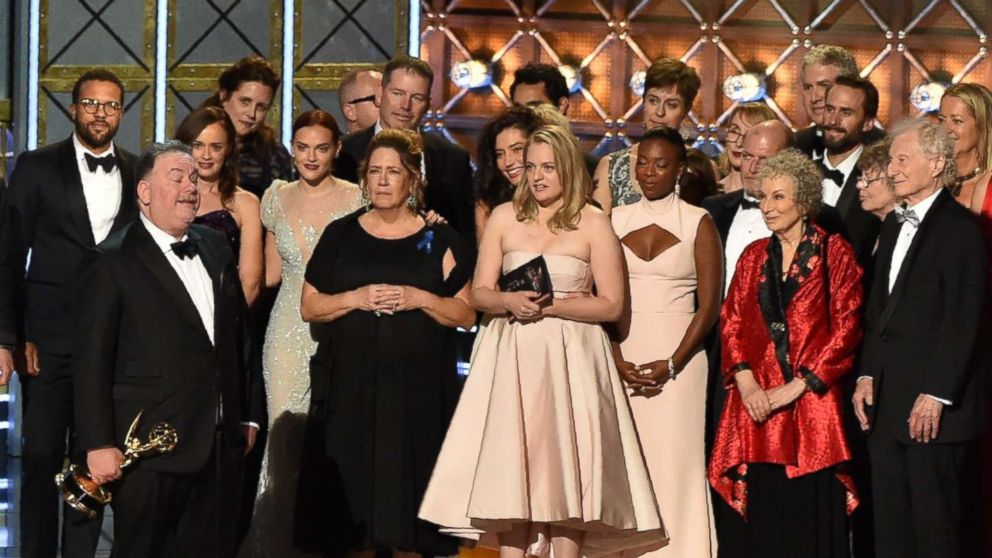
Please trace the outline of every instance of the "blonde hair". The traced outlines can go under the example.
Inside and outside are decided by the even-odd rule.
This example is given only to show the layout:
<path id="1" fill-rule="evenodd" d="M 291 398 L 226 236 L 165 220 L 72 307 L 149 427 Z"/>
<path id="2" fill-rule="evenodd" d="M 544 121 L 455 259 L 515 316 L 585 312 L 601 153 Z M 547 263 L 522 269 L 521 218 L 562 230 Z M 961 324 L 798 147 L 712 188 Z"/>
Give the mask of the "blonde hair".
<path id="1" fill-rule="evenodd" d="M 359 171 L 360 186 L 366 199 L 372 199 L 368 191 L 367 178 L 368 166 L 372 155 L 376 150 L 384 148 L 392 149 L 398 153 L 402 165 L 413 179 L 410 194 L 414 201 L 414 212 L 424 206 L 425 179 L 421 175 L 421 162 L 423 158 L 423 141 L 417 133 L 411 130 L 401 129 L 384 129 L 371 140 L 367 149 L 367 154 L 360 164 Z"/>
<path id="2" fill-rule="evenodd" d="M 581 217 L 581 211 L 585 206 L 592 189 L 592 184 L 576 137 L 568 130 L 556 125 L 547 125 L 539 128 L 529 137 L 527 144 L 527 152 L 533 144 L 542 144 L 550 146 L 554 155 L 557 174 L 562 188 L 562 204 L 548 223 L 549 229 L 554 232 L 562 230 L 576 230 Z M 538 204 L 531 191 L 529 174 L 525 173 L 513 196 L 513 204 L 517 220 L 523 222 L 536 220 L 538 211 Z"/>
<path id="3" fill-rule="evenodd" d="M 840 70 L 840 75 L 851 77 L 859 77 L 859 72 L 857 64 L 852 54 L 848 50 L 836 45 L 823 44 L 819 44 L 812 47 L 802 58 L 801 73 L 805 71 L 806 67 L 812 64 L 817 64 L 827 66 L 834 66 Z"/>
<path id="4" fill-rule="evenodd" d="M 989 137 L 992 124 L 992 92 L 983 85 L 976 83 L 959 83 L 949 87 L 945 92 L 944 97 L 956 97 L 967 105 L 976 121 L 975 125 L 978 138 L 978 148 L 979 166 L 983 169 L 987 169 L 992 160 L 992 142 Z"/>

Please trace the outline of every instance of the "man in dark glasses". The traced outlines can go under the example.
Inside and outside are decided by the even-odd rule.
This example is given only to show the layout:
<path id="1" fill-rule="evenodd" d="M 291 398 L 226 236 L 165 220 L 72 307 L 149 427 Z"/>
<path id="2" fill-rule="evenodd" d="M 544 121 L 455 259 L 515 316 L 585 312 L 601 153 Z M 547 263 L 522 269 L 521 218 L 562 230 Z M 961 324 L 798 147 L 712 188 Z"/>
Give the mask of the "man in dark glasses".
<path id="1" fill-rule="evenodd" d="M 346 132 L 350 133 L 365 129 L 374 125 L 379 120 L 379 108 L 375 101 L 375 89 L 380 86 L 382 79 L 382 73 L 372 70 L 352 70 L 346 74 L 341 83 L 338 92 L 340 109 L 345 119 Z"/>

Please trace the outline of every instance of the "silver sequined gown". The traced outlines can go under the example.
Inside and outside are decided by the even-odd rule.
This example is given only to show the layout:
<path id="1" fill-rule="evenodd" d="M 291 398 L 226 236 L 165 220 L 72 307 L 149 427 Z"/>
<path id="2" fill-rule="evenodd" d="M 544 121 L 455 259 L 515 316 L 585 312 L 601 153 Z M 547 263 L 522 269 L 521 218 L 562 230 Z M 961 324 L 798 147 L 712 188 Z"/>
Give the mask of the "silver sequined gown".
<path id="1" fill-rule="evenodd" d="M 358 209 L 363 204 L 360 187 L 339 179 L 330 194 L 319 196 L 306 196 L 298 182 L 275 181 L 262 197 L 261 216 L 267 231 L 274 234 L 282 264 L 281 285 L 270 316 L 263 347 L 263 374 L 266 388 L 268 419 L 268 436 L 251 527 L 238 555 L 243 557 L 306 556 L 292 547 L 297 479 L 309 401 L 309 360 L 318 346 L 311 336 L 309 325 L 300 317 L 300 302 L 306 266 L 313 249 L 327 224 Z"/>

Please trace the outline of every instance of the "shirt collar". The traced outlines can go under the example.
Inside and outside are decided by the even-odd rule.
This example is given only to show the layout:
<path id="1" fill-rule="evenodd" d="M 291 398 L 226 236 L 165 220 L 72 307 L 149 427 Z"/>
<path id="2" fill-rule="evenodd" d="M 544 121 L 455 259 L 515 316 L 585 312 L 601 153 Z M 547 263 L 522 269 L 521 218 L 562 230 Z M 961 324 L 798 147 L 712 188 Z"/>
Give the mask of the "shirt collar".
<path id="1" fill-rule="evenodd" d="M 864 150 L 864 145 L 859 145 L 857 149 L 850 153 L 845 159 L 835 166 L 831 164 L 826 153 L 822 156 L 822 161 L 825 167 L 830 170 L 837 170 L 844 174 L 845 179 L 850 175 L 861 156 Z"/>
<path id="2" fill-rule="evenodd" d="M 374 126 L 374 136 L 378 135 L 384 128 L 381 123 L 381 120 L 377 120 Z"/>
<path id="3" fill-rule="evenodd" d="M 932 206 L 936 199 L 940 194 L 944 188 L 938 188 L 936 191 L 926 198 L 914 205 L 906 207 L 908 209 L 914 211 L 921 223 L 925 216 Z"/>
<path id="4" fill-rule="evenodd" d="M 140 220 L 147 230 L 156 244 L 163 253 L 168 253 L 172 251 L 172 244 L 177 241 L 172 235 L 159 228 L 146 217 L 143 213 L 139 213 Z M 184 240 L 189 236 L 185 233 L 178 241 Z"/>
<path id="5" fill-rule="evenodd" d="M 113 142 L 110 142 L 110 145 L 108 149 L 102 153 L 97 154 L 82 144 L 75 132 L 72 135 L 77 160 L 81 161 L 85 161 L 85 154 L 89 154 L 94 157 L 100 158 L 109 155 L 115 155 L 115 147 Z"/>

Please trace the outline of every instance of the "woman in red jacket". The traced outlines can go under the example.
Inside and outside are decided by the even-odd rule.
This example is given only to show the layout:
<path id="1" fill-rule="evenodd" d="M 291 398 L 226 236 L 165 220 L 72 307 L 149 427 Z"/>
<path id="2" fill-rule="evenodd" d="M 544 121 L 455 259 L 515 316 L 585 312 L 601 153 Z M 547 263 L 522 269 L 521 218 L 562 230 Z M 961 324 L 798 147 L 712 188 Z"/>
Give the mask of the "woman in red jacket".
<path id="1" fill-rule="evenodd" d="M 787 150 L 767 160 L 761 170 L 760 209 L 773 237 L 752 243 L 742 255 L 721 314 L 724 382 L 729 394 L 722 414 L 709 467 L 709 483 L 736 512 L 719 526 L 721 558 L 736 557 L 829 558 L 849 556 L 847 516 L 858 505 L 854 485 L 840 466 L 851 458 L 841 418 L 842 390 L 839 380 L 851 370 L 861 338 L 862 274 L 850 245 L 838 235 L 830 235 L 811 223 L 822 205 L 821 176 L 815 165 L 798 151 Z"/>

